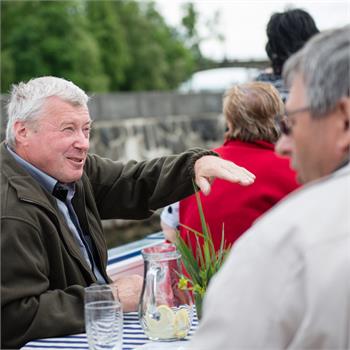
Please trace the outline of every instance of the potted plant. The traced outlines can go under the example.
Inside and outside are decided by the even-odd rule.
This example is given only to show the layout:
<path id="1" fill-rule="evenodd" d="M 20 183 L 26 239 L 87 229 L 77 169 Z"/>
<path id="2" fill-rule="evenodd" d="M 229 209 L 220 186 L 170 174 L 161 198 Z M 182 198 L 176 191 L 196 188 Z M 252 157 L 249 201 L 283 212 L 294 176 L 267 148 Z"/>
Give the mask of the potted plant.
<path id="1" fill-rule="evenodd" d="M 202 315 L 202 302 L 208 285 L 211 279 L 214 275 L 221 267 L 232 245 L 225 242 L 224 235 L 224 224 L 222 231 L 222 236 L 219 249 L 215 249 L 209 227 L 205 219 L 202 205 L 198 191 L 195 194 L 202 228 L 202 232 L 199 232 L 185 225 L 179 224 L 188 231 L 188 234 L 194 234 L 196 238 L 196 246 L 192 248 L 191 243 L 187 243 L 180 235 L 177 231 L 177 236 L 176 245 L 179 252 L 181 253 L 184 266 L 187 272 L 187 275 L 181 275 L 178 288 L 191 291 L 193 295 L 198 319 L 200 319 Z"/>

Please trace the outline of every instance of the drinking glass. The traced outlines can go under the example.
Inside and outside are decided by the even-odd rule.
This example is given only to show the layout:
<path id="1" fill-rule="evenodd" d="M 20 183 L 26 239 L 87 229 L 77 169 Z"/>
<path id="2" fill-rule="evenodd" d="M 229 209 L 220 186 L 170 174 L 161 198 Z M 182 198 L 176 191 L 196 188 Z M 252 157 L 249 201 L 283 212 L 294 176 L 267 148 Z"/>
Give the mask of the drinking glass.
<path id="1" fill-rule="evenodd" d="M 110 301 L 99 301 L 91 302 L 85 305 L 85 321 L 86 331 L 89 347 L 92 350 L 98 350 L 102 349 L 107 350 L 122 350 L 123 315 L 120 303 L 117 301 L 108 300 Z"/>
<path id="2" fill-rule="evenodd" d="M 99 301 L 112 300 L 112 301 L 116 299 L 117 292 L 116 294 L 115 290 L 115 286 L 107 284 L 94 284 L 84 289 L 85 293 L 84 299 L 84 303 L 87 304 L 91 302 Z"/>
<path id="3" fill-rule="evenodd" d="M 117 350 L 122 349 L 123 317 L 121 303 L 115 299 L 113 291 L 113 286 L 107 285 L 95 285 L 85 288 L 85 325 L 89 348 L 92 350 L 98 350 L 102 349 L 107 350 Z"/>

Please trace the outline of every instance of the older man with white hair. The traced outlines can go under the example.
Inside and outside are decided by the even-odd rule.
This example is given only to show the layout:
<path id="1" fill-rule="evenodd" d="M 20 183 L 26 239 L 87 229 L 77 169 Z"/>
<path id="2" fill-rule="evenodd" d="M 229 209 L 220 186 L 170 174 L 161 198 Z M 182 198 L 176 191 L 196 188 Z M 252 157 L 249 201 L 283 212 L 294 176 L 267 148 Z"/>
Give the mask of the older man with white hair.
<path id="1" fill-rule="evenodd" d="M 203 315 L 199 329 L 195 335 L 190 348 L 195 350 L 238 349 L 350 349 L 350 121 L 350 26 L 318 34 L 308 42 L 304 48 L 289 59 L 284 68 L 284 77 L 290 89 L 285 115 L 278 118 L 283 134 L 276 147 L 283 154 L 290 155 L 292 166 L 305 186 L 290 195 L 263 217 L 237 241 L 222 269 L 212 280 L 204 300 Z"/>
<path id="2" fill-rule="evenodd" d="M 193 192 L 193 179 L 205 194 L 209 192 L 212 178 L 217 176 L 246 186 L 254 182 L 254 175 L 233 163 L 219 158 L 209 151 L 194 149 L 181 154 L 142 162 L 129 161 L 125 164 L 88 154 L 91 120 L 87 104 L 88 98 L 85 92 L 71 82 L 55 77 L 41 77 L 14 86 L 10 97 L 6 141 L 1 144 L 1 276 L 2 348 L 20 347 L 29 340 L 82 332 L 84 328 L 83 304 L 85 287 L 95 283 L 111 283 L 106 273 L 107 251 L 100 219 L 124 218 L 129 219 L 141 219 L 152 215 L 153 210 L 178 200 Z M 131 276 L 115 281 L 125 311 L 135 310 L 138 303 L 142 279 Z"/>

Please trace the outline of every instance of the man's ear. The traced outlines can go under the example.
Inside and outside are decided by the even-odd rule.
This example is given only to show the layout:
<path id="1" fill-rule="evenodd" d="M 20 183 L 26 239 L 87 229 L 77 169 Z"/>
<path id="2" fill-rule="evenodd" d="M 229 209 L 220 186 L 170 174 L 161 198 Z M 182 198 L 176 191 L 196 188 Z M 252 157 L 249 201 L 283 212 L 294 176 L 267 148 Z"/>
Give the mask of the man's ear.
<path id="1" fill-rule="evenodd" d="M 15 136 L 16 142 L 17 143 L 21 144 L 25 144 L 26 142 L 29 130 L 28 129 L 27 123 L 23 121 L 18 120 L 16 121 L 15 122 L 13 128 Z"/>
<path id="2" fill-rule="evenodd" d="M 338 101 L 338 107 L 340 112 L 341 124 L 341 137 L 338 141 L 338 143 L 342 150 L 349 152 L 350 148 L 350 98 L 348 97 L 344 97 Z"/>

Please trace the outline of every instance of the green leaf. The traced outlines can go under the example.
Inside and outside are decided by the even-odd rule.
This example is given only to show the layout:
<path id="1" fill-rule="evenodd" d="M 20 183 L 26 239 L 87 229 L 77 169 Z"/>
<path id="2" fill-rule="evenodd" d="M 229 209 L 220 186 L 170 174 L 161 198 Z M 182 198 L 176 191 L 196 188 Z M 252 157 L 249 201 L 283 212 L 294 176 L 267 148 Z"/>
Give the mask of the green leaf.
<path id="1" fill-rule="evenodd" d="M 206 222 L 204 212 L 199 193 L 195 193 L 202 229 L 202 232 L 200 232 L 180 223 L 180 225 L 187 230 L 188 240 L 188 244 L 180 235 L 178 231 L 176 244 L 178 249 L 182 256 L 182 260 L 187 272 L 190 277 L 187 282 L 192 285 L 193 292 L 203 297 L 207 287 L 211 279 L 214 275 L 221 267 L 230 249 L 230 245 L 226 244 L 224 232 L 224 224 L 222 228 L 222 234 L 219 248 L 216 252 L 209 226 Z M 189 236 L 191 234 L 195 235 L 195 246 L 192 248 L 192 242 Z M 194 183 L 195 191 L 197 186 Z M 191 289 L 191 287 L 186 288 Z"/>

